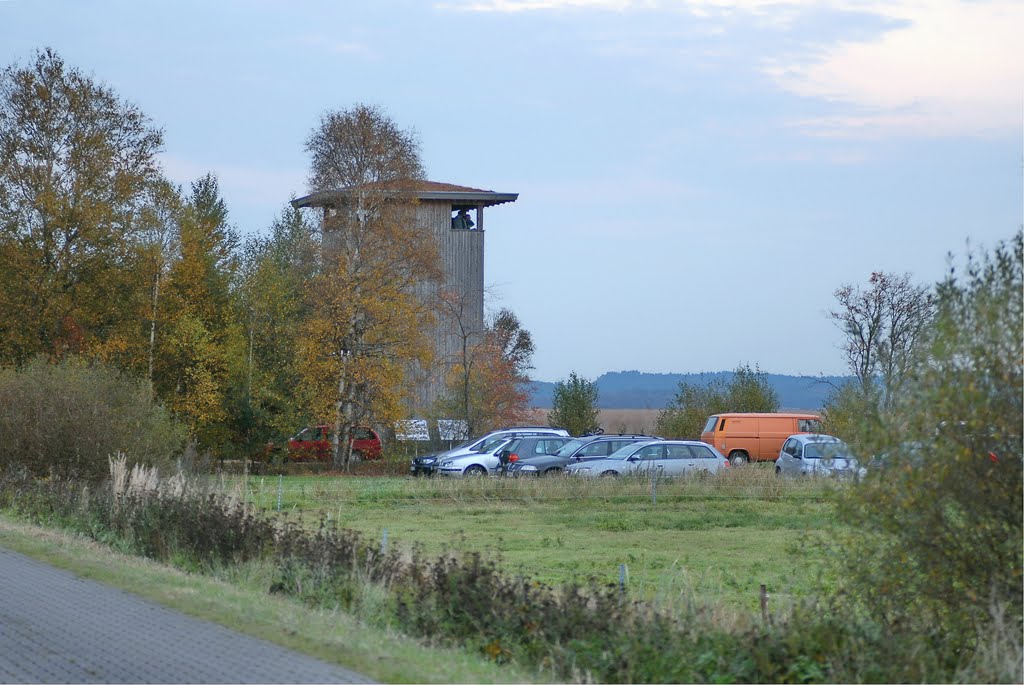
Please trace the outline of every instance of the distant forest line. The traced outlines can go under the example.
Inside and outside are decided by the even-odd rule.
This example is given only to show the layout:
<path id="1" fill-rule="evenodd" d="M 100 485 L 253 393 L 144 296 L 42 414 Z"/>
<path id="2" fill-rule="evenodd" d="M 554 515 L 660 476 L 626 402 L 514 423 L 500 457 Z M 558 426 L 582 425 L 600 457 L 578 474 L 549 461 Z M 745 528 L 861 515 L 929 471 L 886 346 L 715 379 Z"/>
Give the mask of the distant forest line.
<path id="1" fill-rule="evenodd" d="M 662 409 L 677 395 L 680 381 L 698 385 L 706 385 L 714 381 L 728 382 L 734 374 L 730 371 L 676 374 L 668 373 L 647 373 L 636 371 L 623 371 L 604 373 L 596 379 L 599 395 L 598 407 L 606 409 Z M 796 376 L 776 374 L 764 374 L 767 380 L 778 394 L 781 408 L 819 410 L 835 388 L 851 380 L 849 376 Z M 551 408 L 555 382 L 533 381 L 530 385 L 532 394 L 531 405 L 538 408 Z"/>

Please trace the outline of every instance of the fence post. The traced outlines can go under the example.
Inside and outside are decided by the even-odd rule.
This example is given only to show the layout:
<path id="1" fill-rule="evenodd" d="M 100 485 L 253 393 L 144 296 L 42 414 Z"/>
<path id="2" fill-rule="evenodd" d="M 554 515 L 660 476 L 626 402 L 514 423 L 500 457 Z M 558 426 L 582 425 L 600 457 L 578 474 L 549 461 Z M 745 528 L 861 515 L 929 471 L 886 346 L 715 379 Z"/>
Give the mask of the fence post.
<path id="1" fill-rule="evenodd" d="M 388 544 L 388 529 L 384 527 L 382 535 L 381 548 L 381 553 L 384 554 L 386 553 Z"/>
<path id="2" fill-rule="evenodd" d="M 279 474 L 279 479 L 277 497 L 277 511 L 280 512 L 282 508 L 283 482 L 283 474 Z"/>
<path id="3" fill-rule="evenodd" d="M 764 622 L 766 626 L 770 624 L 768 612 L 768 595 L 765 584 L 760 584 L 760 603 L 763 623 Z"/>
<path id="4" fill-rule="evenodd" d="M 663 467 L 659 466 L 656 468 L 651 469 L 651 499 L 652 505 L 656 505 L 656 501 L 657 485 L 658 475 Z"/>
<path id="5" fill-rule="evenodd" d="M 628 570 L 626 564 L 622 563 L 619 568 L 619 580 L 620 592 L 624 599 L 625 596 L 626 586 L 626 582 L 628 578 Z"/>

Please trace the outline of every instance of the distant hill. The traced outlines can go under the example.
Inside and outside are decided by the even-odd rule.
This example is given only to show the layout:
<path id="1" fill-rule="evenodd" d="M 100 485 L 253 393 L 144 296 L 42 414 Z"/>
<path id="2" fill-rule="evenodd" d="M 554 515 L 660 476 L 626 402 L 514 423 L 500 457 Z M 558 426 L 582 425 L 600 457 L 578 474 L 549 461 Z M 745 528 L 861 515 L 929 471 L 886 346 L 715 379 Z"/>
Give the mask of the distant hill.
<path id="1" fill-rule="evenodd" d="M 605 409 L 662 409 L 675 397 L 681 380 L 692 384 L 707 384 L 717 379 L 727 382 L 732 378 L 734 372 L 728 371 L 698 374 L 659 374 L 634 371 L 607 372 L 596 379 L 599 392 L 599 407 Z M 836 376 L 824 376 L 818 377 L 766 374 L 767 380 L 779 395 L 781 408 L 819 410 L 834 387 L 848 381 L 850 377 Z M 532 406 L 539 408 L 551 408 L 555 383 L 535 381 L 530 384 L 532 393 Z"/>

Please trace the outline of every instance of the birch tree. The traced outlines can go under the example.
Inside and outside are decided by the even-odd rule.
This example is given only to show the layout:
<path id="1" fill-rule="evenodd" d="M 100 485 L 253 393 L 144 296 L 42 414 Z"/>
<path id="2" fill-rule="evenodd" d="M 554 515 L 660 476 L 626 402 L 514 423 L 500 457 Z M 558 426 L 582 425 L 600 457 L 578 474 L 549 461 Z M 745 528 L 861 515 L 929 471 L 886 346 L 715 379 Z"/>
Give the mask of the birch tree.
<path id="1" fill-rule="evenodd" d="M 435 304 L 418 294 L 425 283 L 435 282 L 441 277 L 437 253 L 428 228 L 417 225 L 410 191 L 423 176 L 416 133 L 402 130 L 378 107 L 357 105 L 348 110 L 325 113 L 307 140 L 306 148 L 311 157 L 310 186 L 315 191 L 345 189 L 345 198 L 325 220 L 319 275 L 311 282 L 309 292 L 312 314 L 303 331 L 302 354 L 307 371 L 303 377 L 321 411 L 329 401 L 333 404 L 334 428 L 333 460 L 336 467 L 350 468 L 352 427 L 368 417 L 383 423 L 399 418 L 403 411 L 405 369 L 412 360 L 428 366 L 433 348 L 425 333 L 433 326 Z"/>

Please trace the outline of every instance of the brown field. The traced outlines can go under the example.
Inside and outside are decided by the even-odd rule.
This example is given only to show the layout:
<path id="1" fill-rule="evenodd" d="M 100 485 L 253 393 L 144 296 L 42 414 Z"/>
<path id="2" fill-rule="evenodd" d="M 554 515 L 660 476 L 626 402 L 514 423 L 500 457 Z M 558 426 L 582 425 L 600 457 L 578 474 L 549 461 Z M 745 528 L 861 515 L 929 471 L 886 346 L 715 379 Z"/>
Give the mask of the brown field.
<path id="1" fill-rule="evenodd" d="M 601 409 L 600 414 L 600 425 L 605 433 L 627 433 L 654 434 L 655 425 L 660 409 Z M 548 409 L 534 409 L 530 423 L 538 425 L 547 425 Z"/>

